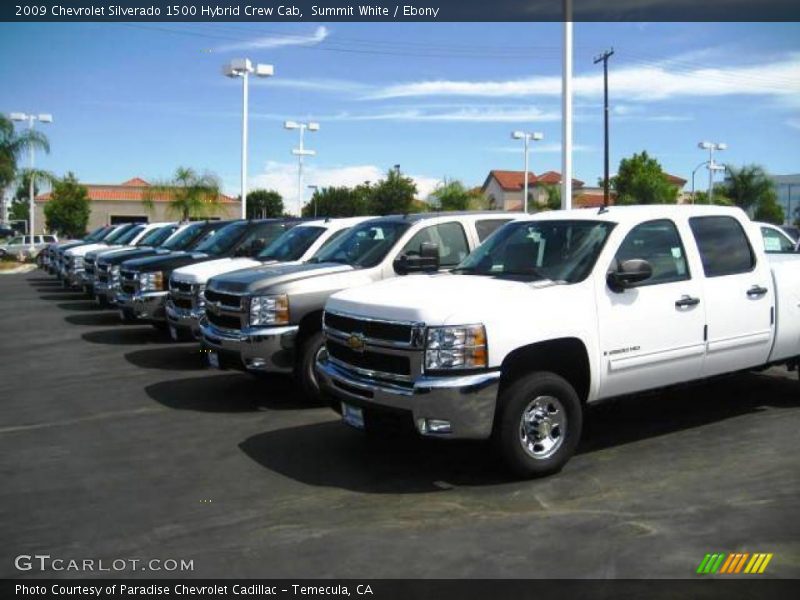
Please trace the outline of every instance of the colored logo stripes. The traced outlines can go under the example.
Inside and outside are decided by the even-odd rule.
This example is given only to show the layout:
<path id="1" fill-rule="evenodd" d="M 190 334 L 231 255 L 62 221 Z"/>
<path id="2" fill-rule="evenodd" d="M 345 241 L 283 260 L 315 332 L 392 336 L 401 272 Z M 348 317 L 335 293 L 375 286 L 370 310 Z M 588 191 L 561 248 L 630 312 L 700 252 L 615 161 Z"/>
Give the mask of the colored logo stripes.
<path id="1" fill-rule="evenodd" d="M 767 566 L 773 557 L 773 553 L 732 553 L 728 554 L 724 553 L 710 553 L 705 555 L 697 569 L 696 573 L 701 574 L 763 574 Z"/>

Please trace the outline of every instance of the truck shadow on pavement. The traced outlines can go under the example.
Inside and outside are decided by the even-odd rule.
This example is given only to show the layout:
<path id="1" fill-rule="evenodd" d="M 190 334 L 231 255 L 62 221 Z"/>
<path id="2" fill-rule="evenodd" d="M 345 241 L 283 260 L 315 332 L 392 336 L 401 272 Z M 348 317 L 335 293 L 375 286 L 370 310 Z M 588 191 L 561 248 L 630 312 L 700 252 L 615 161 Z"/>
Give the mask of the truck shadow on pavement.
<path id="1" fill-rule="evenodd" d="M 351 430 L 337 420 L 260 433 L 243 441 L 239 447 L 247 456 L 265 468 L 308 485 L 341 488 L 364 493 L 418 493 L 442 490 L 441 483 L 470 486 L 492 485 L 511 481 L 487 443 L 420 439 L 415 437 L 384 440 L 383 444 L 371 442 L 361 433 Z M 800 408 L 800 385 L 796 380 L 755 374 L 743 374 L 711 382 L 641 397 L 622 398 L 591 407 L 585 415 L 583 435 L 577 454 L 589 454 L 608 448 L 619 447 L 644 439 L 660 438 L 650 452 L 671 453 L 670 434 L 732 419 L 772 408 L 783 409 Z M 565 469 L 576 468 L 573 462 Z"/>
<path id="2" fill-rule="evenodd" d="M 124 358 L 133 365 L 140 368 L 173 371 L 204 371 L 208 369 L 205 363 L 205 356 L 201 353 L 198 344 L 175 344 L 151 349 L 138 350 L 125 354 Z"/>
<path id="3" fill-rule="evenodd" d="M 96 344 L 124 346 L 130 345 L 167 344 L 173 343 L 163 332 L 150 326 L 142 327 L 141 323 L 130 323 L 131 327 L 118 327 L 111 329 L 88 332 L 80 335 L 85 341 Z M 116 318 L 114 324 L 121 325 L 119 317 L 111 313 L 92 315 L 83 315 L 87 320 L 105 318 L 109 318 L 108 322 L 98 323 L 105 325 L 109 324 Z M 73 321 L 80 315 L 72 315 Z M 87 323 L 75 323 L 79 324 L 89 324 Z"/>
<path id="4" fill-rule="evenodd" d="M 210 377 L 198 377 L 164 381 L 147 386 L 144 391 L 152 399 L 169 408 L 205 412 L 253 412 L 261 410 L 293 410 L 313 407 L 299 398 L 290 379 L 285 377 L 275 377 L 265 381 L 244 373 L 234 372 L 214 375 Z"/>
<path id="5" fill-rule="evenodd" d="M 80 300 L 73 302 L 65 302 L 55 305 L 60 309 L 68 311 L 85 312 L 91 312 L 98 313 L 105 310 L 108 310 L 108 307 L 104 308 L 100 306 L 92 300 L 88 299 L 84 300 Z M 117 319 L 119 321 L 118 316 Z"/>
<path id="6" fill-rule="evenodd" d="M 83 300 L 88 303 L 89 301 L 82 292 L 78 291 L 72 292 L 62 292 L 54 293 L 40 294 L 39 298 L 43 300 L 63 302 L 66 301 L 76 301 Z"/>
<path id="7" fill-rule="evenodd" d="M 69 315 L 64 317 L 65 322 L 75 325 L 86 326 L 124 326 L 135 325 L 141 328 L 141 324 L 135 323 L 122 323 L 117 312 L 86 311 L 81 314 L 77 314 Z"/>

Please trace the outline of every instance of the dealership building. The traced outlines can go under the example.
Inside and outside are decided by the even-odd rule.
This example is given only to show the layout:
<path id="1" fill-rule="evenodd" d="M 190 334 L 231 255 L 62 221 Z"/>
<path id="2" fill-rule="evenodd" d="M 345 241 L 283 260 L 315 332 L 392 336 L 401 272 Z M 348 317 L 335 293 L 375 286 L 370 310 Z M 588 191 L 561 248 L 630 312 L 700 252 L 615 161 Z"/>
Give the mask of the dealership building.
<path id="1" fill-rule="evenodd" d="M 87 189 L 91 213 L 87 226 L 88 231 L 103 225 L 125 222 L 151 222 L 174 221 L 181 217 L 171 207 L 172 194 L 168 191 L 152 192 L 149 182 L 137 177 L 119 184 L 82 184 Z M 210 209 L 208 217 L 214 219 L 235 219 L 240 217 L 241 211 L 239 200 L 220 193 L 219 202 Z M 44 232 L 46 222 L 44 212 L 45 204 L 52 199 L 52 192 L 46 192 L 35 197 L 35 223 L 36 233 Z M 149 208 L 145 202 L 148 198 L 152 204 Z"/>

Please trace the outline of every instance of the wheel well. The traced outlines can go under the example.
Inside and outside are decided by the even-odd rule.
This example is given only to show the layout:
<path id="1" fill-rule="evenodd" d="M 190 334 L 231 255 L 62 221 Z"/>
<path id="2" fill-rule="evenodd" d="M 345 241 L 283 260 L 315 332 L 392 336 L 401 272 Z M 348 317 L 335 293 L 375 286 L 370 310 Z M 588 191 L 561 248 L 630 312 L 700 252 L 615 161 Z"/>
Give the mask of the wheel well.
<path id="1" fill-rule="evenodd" d="M 307 314 L 300 320 L 298 333 L 295 346 L 300 347 L 307 337 L 314 334 L 322 329 L 322 317 L 323 311 L 319 310 Z"/>
<path id="2" fill-rule="evenodd" d="M 548 371 L 558 374 L 569 382 L 575 389 L 582 403 L 586 401 L 590 389 L 591 375 L 587 351 L 582 341 L 575 338 L 561 338 L 524 346 L 513 351 L 506 357 L 501 366 L 501 390 L 521 377 L 534 371 Z"/>

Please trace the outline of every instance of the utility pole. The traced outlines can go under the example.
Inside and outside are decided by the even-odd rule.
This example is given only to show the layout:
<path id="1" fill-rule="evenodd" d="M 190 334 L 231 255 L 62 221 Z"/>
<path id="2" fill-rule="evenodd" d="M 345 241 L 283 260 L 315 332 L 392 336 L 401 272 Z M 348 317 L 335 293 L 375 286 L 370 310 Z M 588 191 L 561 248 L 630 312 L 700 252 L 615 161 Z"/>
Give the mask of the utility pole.
<path id="1" fill-rule="evenodd" d="M 562 71 L 562 180 L 561 185 L 562 209 L 572 209 L 572 100 L 573 44 L 572 0 L 563 0 L 564 20 L 563 26 Z"/>
<path id="2" fill-rule="evenodd" d="M 604 52 L 594 60 L 594 64 L 603 63 L 604 79 L 604 206 L 609 206 L 609 113 L 608 90 L 608 60 L 614 53 L 613 47 L 611 49 Z"/>

